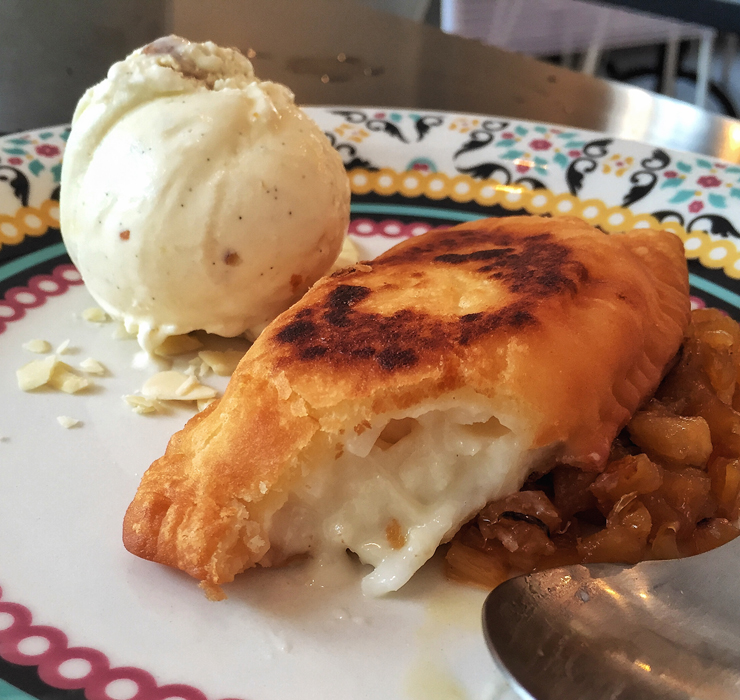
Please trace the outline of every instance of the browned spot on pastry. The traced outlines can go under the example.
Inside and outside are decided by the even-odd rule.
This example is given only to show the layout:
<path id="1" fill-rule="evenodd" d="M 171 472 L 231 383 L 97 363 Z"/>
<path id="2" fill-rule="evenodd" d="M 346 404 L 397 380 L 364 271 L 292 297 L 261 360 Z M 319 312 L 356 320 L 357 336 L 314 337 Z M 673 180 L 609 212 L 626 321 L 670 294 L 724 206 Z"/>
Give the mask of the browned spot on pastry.
<path id="1" fill-rule="evenodd" d="M 324 355 L 328 352 L 329 348 L 325 346 L 321 345 L 314 345 L 309 347 L 302 351 L 301 356 L 302 359 L 308 360 L 320 357 Z"/>
<path id="2" fill-rule="evenodd" d="M 440 255 L 434 258 L 434 262 L 444 262 L 452 264 L 459 264 L 470 261 L 486 261 L 502 257 L 515 251 L 510 247 L 501 248 L 477 251 L 466 254 L 461 254 L 449 253 Z"/>
<path id="3" fill-rule="evenodd" d="M 128 230 L 121 231 L 119 234 L 120 239 L 123 240 L 129 240 L 130 236 L 130 230 L 126 229 Z"/>
<path id="4" fill-rule="evenodd" d="M 234 251 L 227 251 L 224 256 L 224 261 L 226 265 L 232 266 L 236 266 L 241 264 L 242 260 L 238 253 Z"/>
<path id="5" fill-rule="evenodd" d="M 354 307 L 371 296 L 371 288 L 359 285 L 339 284 L 329 291 L 322 303 L 315 305 L 310 309 L 304 309 L 297 313 L 292 321 L 282 328 L 275 336 L 280 343 L 293 345 L 300 360 L 311 360 L 325 358 L 335 364 L 341 364 L 374 359 L 378 366 L 387 371 L 413 366 L 419 360 L 414 346 L 421 342 L 427 347 L 439 347 L 444 338 L 439 332 L 434 333 L 432 326 L 441 326 L 435 318 L 405 308 L 389 316 L 357 311 Z"/>
<path id="6" fill-rule="evenodd" d="M 366 430 L 371 428 L 370 422 L 364 419 L 362 422 L 354 426 L 354 432 L 358 435 L 360 435 L 366 431 Z"/>
<path id="7" fill-rule="evenodd" d="M 298 343 L 301 339 L 309 336 L 313 334 L 316 328 L 313 322 L 305 320 L 296 320 L 283 328 L 276 336 L 278 340 L 284 343 Z"/>
<path id="8" fill-rule="evenodd" d="M 490 334 L 499 329 L 505 329 L 513 331 L 536 325 L 537 320 L 527 308 L 525 303 L 515 303 L 494 312 L 470 314 L 460 317 L 460 332 L 459 341 L 460 345 L 466 345 L 478 337 Z"/>
<path id="9" fill-rule="evenodd" d="M 338 327 L 345 327 L 351 325 L 349 314 L 352 306 L 366 298 L 370 293 L 370 289 L 362 286 L 338 285 L 328 296 L 326 306 L 330 309 L 322 316 L 330 325 Z"/>
<path id="10" fill-rule="evenodd" d="M 386 527 L 386 538 L 391 548 L 395 550 L 401 549 L 406 543 L 406 537 L 402 531 L 400 524 L 397 519 L 393 518 L 388 523 Z"/>
<path id="11" fill-rule="evenodd" d="M 538 325 L 537 309 L 544 299 L 560 294 L 573 295 L 589 280 L 589 272 L 570 247 L 547 230 L 514 236 L 502 227 L 436 231 L 390 251 L 375 260 L 372 265 L 379 276 L 372 287 L 351 282 L 369 279 L 351 267 L 343 271 L 310 306 L 297 311 L 273 336 L 280 345 L 292 345 L 291 357 L 283 356 L 281 363 L 321 360 L 334 366 L 357 366 L 372 363 L 384 372 L 399 372 L 418 366 L 420 362 L 434 362 L 457 346 L 464 346 L 495 333 L 521 331 Z M 421 302 L 381 314 L 382 302 L 376 302 L 376 293 L 384 292 L 411 276 L 416 279 L 438 266 L 453 267 L 470 276 L 471 285 L 477 284 L 476 279 L 494 280 L 508 291 L 501 305 L 488 311 L 464 315 L 435 315 Z"/>
<path id="12" fill-rule="evenodd" d="M 327 301 L 327 305 L 333 308 L 342 309 L 351 307 L 366 298 L 370 293 L 370 289 L 363 286 L 339 285 L 330 292 Z"/>
<path id="13" fill-rule="evenodd" d="M 384 369 L 390 371 L 403 367 L 410 367 L 417 363 L 418 357 L 413 349 L 406 348 L 406 349 L 391 346 L 386 348 L 379 353 L 376 358 L 379 365 Z"/>
<path id="14" fill-rule="evenodd" d="M 476 272 L 489 278 L 500 280 L 512 292 L 537 296 L 557 294 L 567 290 L 574 294 L 579 284 L 588 281 L 588 272 L 584 265 L 576 259 L 569 248 L 556 240 L 552 234 L 547 232 L 526 236 L 515 237 L 499 230 L 470 229 L 458 232 L 455 236 L 431 237 L 423 244 L 408 247 L 380 258 L 374 263 L 386 266 L 412 263 L 416 265 L 439 264 L 461 266 L 471 272 Z"/>
<path id="15" fill-rule="evenodd" d="M 584 265 L 574 258 L 571 250 L 560 243 L 555 241 L 550 233 L 542 233 L 522 238 L 519 246 L 511 245 L 511 238 L 507 235 L 501 235 L 498 242 L 493 238 L 498 247 L 472 251 L 464 254 L 448 253 L 435 256 L 433 262 L 472 267 L 479 273 L 486 274 L 490 278 L 500 280 L 514 293 L 524 292 L 534 296 L 549 295 L 568 290 L 575 295 L 579 284 L 588 280 L 588 272 Z M 481 267 L 470 263 L 486 262 Z"/>

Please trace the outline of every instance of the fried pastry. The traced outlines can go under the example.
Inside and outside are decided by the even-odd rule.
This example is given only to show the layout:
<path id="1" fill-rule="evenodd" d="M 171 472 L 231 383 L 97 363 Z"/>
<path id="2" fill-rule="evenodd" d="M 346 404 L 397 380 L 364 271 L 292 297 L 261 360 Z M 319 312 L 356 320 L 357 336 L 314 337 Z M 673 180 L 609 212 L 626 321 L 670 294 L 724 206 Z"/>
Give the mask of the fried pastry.
<path id="1" fill-rule="evenodd" d="M 147 471 L 124 519 L 123 544 L 136 555 L 178 568 L 199 579 L 210 597 L 222 596 L 220 586 L 248 567 L 276 565 L 295 555 L 352 551 L 375 569 L 363 579 L 363 591 L 375 595 L 399 589 L 435 551 L 488 502 L 518 490 L 530 474 L 544 472 L 557 463 L 598 470 L 606 461 L 613 438 L 658 384 L 679 347 L 689 319 L 688 277 L 682 244 L 673 233 L 643 229 L 609 236 L 575 218 L 510 217 L 478 221 L 406 240 L 374 260 L 343 269 L 322 280 L 264 331 L 241 362 L 223 397 L 190 420 Z"/>

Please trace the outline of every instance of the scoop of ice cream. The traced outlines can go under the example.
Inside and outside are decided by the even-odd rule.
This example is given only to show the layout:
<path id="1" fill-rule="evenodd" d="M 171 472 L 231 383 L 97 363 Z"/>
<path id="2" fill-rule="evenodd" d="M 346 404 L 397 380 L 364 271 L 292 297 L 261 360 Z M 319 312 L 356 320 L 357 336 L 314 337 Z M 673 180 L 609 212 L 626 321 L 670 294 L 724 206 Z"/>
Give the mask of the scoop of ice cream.
<path id="1" fill-rule="evenodd" d="M 108 313 L 122 320 L 149 352 L 167 337 L 200 329 L 226 336 L 257 332 L 304 293 L 307 288 L 331 267 L 341 248 L 349 217 L 349 185 L 341 160 L 317 125 L 295 105 L 293 95 L 285 86 L 256 79 L 251 63 L 239 51 L 167 37 L 137 51 L 110 68 L 107 79 L 87 91 L 77 106 L 63 163 L 61 198 L 61 228 L 64 241 L 91 294 Z"/>

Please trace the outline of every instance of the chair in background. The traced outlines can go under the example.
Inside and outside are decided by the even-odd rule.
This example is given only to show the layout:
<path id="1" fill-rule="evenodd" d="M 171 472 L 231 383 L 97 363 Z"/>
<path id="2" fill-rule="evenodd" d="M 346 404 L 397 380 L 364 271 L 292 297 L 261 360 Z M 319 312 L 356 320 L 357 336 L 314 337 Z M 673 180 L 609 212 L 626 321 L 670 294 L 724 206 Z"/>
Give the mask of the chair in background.
<path id="1" fill-rule="evenodd" d="M 621 10 L 577 0 L 441 0 L 441 27 L 444 31 L 479 40 L 499 47 L 540 57 L 560 56 L 564 64 L 573 67 L 574 56 L 581 56 L 580 70 L 592 74 L 596 71 L 603 53 L 612 49 L 662 44 L 665 48 L 660 84 L 664 94 L 673 96 L 678 67 L 679 45 L 687 40 L 697 40 L 699 45 L 694 103 L 704 107 L 709 86 L 713 47 L 717 32 L 712 28 L 665 19 L 657 16 Z"/>

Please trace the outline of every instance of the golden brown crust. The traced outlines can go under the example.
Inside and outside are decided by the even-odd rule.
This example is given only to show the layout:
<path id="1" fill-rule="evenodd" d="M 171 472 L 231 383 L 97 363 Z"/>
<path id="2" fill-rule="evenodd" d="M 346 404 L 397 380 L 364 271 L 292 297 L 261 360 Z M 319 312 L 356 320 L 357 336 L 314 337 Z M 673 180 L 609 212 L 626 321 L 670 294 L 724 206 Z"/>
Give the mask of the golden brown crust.
<path id="1" fill-rule="evenodd" d="M 342 270 L 318 282 L 303 299 L 268 327 L 241 362 L 223 398 L 190 421 L 147 472 L 124 520 L 124 544 L 134 554 L 180 568 L 213 586 L 233 579 L 235 574 L 259 561 L 268 547 L 262 520 L 280 505 L 287 489 L 310 467 L 341 447 L 344 435 L 381 414 L 409 407 L 465 386 L 490 399 L 493 404 L 524 415 L 535 437 L 533 448 L 557 443 L 561 461 L 586 467 L 603 463 L 614 436 L 642 401 L 656 389 L 665 367 L 678 349 L 689 318 L 688 281 L 682 242 L 671 233 L 642 230 L 608 236 L 573 218 L 512 217 L 475 222 L 402 242 L 375 260 Z"/>

